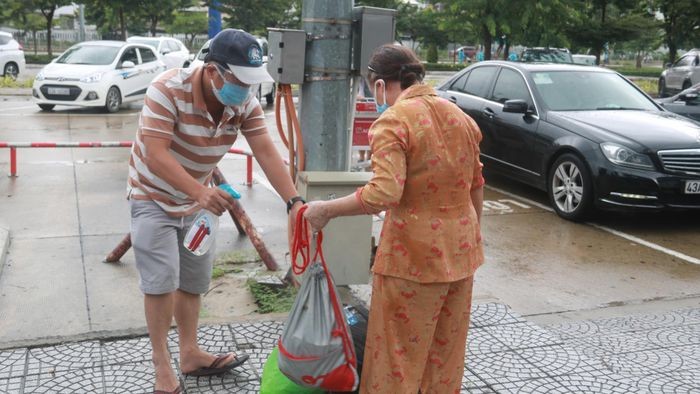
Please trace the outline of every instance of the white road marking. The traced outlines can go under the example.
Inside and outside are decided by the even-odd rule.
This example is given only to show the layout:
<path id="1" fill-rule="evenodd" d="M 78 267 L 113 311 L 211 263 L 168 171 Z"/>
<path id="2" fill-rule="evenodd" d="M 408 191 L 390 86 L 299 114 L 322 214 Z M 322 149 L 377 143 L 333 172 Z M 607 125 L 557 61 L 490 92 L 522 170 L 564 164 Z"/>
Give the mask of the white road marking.
<path id="1" fill-rule="evenodd" d="M 586 224 L 615 235 L 639 244 L 655 250 L 683 260 L 690 263 L 700 265 L 700 259 L 692 257 L 676 251 L 642 239 L 607 227 L 592 223 L 586 222 Z"/>
<path id="2" fill-rule="evenodd" d="M 700 259 L 693 257 L 648 241 L 626 233 L 604 226 L 599 225 L 594 223 L 586 222 L 586 224 L 598 229 L 628 240 L 682 260 L 689 263 L 700 265 Z M 523 197 L 514 194 L 498 188 L 487 185 L 485 187 L 508 196 L 536 206 L 549 212 L 554 212 L 552 208 Z"/>

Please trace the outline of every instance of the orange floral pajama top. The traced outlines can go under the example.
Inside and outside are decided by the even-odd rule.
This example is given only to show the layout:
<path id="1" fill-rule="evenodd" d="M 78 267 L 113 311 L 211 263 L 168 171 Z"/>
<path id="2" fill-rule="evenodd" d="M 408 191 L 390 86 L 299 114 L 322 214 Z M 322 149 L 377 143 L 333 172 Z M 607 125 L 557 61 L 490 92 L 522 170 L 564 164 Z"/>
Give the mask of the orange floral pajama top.
<path id="1" fill-rule="evenodd" d="M 477 215 L 470 196 L 470 191 L 483 186 L 482 165 L 479 159 L 481 133 L 476 123 L 451 102 L 437 96 L 432 87 L 420 84 L 405 89 L 394 104 L 375 121 L 369 132 L 374 176 L 368 184 L 357 190 L 356 195 L 368 213 L 387 211 L 372 272 L 422 283 L 450 282 L 470 277 L 484 261 L 482 242 Z"/>

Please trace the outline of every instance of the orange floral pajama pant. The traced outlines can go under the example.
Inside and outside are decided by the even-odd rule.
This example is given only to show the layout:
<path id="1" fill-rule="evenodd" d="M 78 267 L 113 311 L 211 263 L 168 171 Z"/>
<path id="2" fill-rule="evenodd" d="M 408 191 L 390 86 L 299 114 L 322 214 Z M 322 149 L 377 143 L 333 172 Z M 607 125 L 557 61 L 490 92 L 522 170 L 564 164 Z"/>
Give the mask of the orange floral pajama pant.
<path id="1" fill-rule="evenodd" d="M 459 393 L 464 369 L 466 339 L 470 316 L 473 281 L 473 276 L 458 281 L 446 283 L 420 283 L 389 276 L 374 274 L 373 289 L 360 389 L 360 393 L 373 394 L 387 393 L 396 394 L 416 394 L 420 388 L 421 394 L 446 393 Z"/>

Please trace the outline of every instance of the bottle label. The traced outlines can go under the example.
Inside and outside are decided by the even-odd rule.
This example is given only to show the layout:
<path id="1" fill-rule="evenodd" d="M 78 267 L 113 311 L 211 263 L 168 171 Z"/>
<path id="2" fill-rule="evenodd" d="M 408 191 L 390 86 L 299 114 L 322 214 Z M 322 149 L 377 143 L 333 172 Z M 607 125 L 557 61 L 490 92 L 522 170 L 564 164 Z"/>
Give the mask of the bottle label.
<path id="1" fill-rule="evenodd" d="M 213 229 L 213 224 L 210 216 L 206 214 L 200 214 L 195 220 L 186 235 L 183 243 L 186 248 L 195 255 L 202 255 L 206 253 L 209 243 L 209 239 L 212 235 Z"/>

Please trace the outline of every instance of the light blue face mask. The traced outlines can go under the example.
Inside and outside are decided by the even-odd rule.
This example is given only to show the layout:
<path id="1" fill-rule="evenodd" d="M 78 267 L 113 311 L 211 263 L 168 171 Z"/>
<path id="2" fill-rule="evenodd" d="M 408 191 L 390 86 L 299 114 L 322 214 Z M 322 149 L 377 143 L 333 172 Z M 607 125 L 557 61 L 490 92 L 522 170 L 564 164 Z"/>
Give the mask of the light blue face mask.
<path id="1" fill-rule="evenodd" d="M 224 85 L 221 89 L 217 89 L 214 84 L 213 80 L 210 80 L 215 97 L 225 106 L 240 106 L 245 102 L 249 95 L 250 91 L 250 87 L 243 87 L 234 83 L 228 82 L 224 77 L 224 76 L 217 66 L 216 68 L 224 81 Z"/>
<path id="2" fill-rule="evenodd" d="M 377 82 L 379 81 L 375 81 L 374 90 L 374 94 L 376 106 L 376 112 L 380 114 L 387 110 L 389 107 L 388 103 L 386 101 L 386 88 L 384 83 L 382 83 L 384 102 L 383 104 L 379 104 L 376 100 L 377 100 Z"/>

